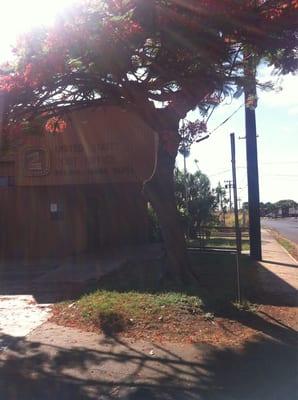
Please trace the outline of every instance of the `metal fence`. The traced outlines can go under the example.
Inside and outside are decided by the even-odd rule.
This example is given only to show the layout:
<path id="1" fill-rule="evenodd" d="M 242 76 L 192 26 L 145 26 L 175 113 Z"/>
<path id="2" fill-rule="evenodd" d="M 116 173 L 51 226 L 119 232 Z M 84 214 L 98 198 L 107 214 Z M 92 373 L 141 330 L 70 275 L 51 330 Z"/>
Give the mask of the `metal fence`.
<path id="1" fill-rule="evenodd" d="M 211 250 L 219 251 L 219 250 L 223 251 L 236 252 L 237 250 L 236 235 L 236 231 L 235 227 L 209 226 L 201 226 L 198 230 L 195 239 L 188 239 L 188 249 L 197 249 L 203 251 L 213 251 Z M 248 228 L 240 228 L 239 232 L 241 240 L 241 251 L 247 251 L 249 248 L 249 239 Z"/>

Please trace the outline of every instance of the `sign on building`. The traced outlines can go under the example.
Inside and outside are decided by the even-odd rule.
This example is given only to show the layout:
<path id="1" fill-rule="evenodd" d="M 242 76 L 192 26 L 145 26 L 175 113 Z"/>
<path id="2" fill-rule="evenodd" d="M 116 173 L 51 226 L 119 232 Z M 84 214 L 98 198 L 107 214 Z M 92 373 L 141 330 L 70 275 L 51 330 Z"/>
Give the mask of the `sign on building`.
<path id="1" fill-rule="evenodd" d="M 62 133 L 51 134 L 47 133 L 40 135 L 26 137 L 17 154 L 16 182 L 17 186 L 40 186 L 74 184 L 87 184 L 117 182 L 142 182 L 150 177 L 154 169 L 156 153 L 156 134 L 140 118 L 133 114 L 115 107 L 108 107 L 96 109 L 84 109 L 68 116 L 66 130 Z"/>

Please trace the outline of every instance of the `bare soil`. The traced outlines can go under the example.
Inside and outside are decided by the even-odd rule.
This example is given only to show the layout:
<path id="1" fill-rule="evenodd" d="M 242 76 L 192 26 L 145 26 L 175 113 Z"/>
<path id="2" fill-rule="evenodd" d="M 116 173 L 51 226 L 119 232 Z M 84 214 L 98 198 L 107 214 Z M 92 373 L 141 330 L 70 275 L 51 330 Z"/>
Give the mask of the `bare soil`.
<path id="1" fill-rule="evenodd" d="M 239 310 L 234 308 L 226 312 L 226 316 L 219 316 L 204 312 L 193 314 L 187 311 L 177 310 L 164 310 L 158 315 L 152 315 L 144 311 L 143 316 L 136 320 L 117 315 L 111 316 L 107 319 L 90 320 L 83 317 L 79 309 L 73 303 L 73 306 L 55 306 L 50 321 L 63 326 L 76 328 L 82 331 L 93 332 L 110 336 L 117 336 L 134 340 L 143 340 L 156 342 L 203 343 L 210 344 L 214 346 L 231 346 L 240 345 L 260 334 L 282 338 L 287 335 L 287 342 L 297 343 L 298 319 L 298 307 L 293 307 L 265 305 L 259 305 L 252 311 Z"/>

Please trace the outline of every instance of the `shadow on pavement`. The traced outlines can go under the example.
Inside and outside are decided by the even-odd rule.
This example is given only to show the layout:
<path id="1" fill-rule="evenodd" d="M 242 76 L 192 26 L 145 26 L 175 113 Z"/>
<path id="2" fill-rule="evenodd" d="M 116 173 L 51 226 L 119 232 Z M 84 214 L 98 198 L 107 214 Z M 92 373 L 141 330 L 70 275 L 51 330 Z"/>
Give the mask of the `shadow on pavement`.
<path id="1" fill-rule="evenodd" d="M 105 287 L 105 277 L 94 279 L 97 261 L 86 263 L 78 263 L 72 268 L 71 264 L 61 268 L 58 263 L 39 265 L 15 265 L 6 267 L 0 266 L 0 295 L 32 294 L 38 303 L 54 303 L 60 301 L 76 299 L 85 292 L 93 289 Z M 248 265 L 248 257 L 243 255 L 240 259 L 242 291 L 245 298 L 256 303 L 284 306 L 298 306 L 297 289 L 261 264 Z M 207 301 L 218 298 L 218 292 L 223 286 L 228 298 L 235 298 L 236 290 L 236 276 L 235 255 L 211 254 L 199 254 L 195 263 L 195 269 L 199 278 L 196 289 L 199 295 L 205 296 Z M 128 286 L 120 289 L 123 291 L 128 290 L 149 291 L 163 289 L 158 287 L 157 283 L 161 268 L 159 259 L 151 260 L 134 261 L 130 263 L 121 263 L 109 273 L 109 268 L 105 273 L 111 276 L 117 274 L 121 268 L 130 268 L 140 282 L 128 282 Z M 287 274 L 295 266 L 274 262 L 269 263 L 275 264 Z M 118 290 L 119 279 L 113 289 Z M 148 279 L 148 268 L 151 275 Z M 228 261 L 222 263 L 223 258 Z M 104 271 L 106 267 L 99 267 Z M 73 279 L 77 275 L 80 279 Z M 131 280 L 132 273 L 129 277 Z"/>
<path id="2" fill-rule="evenodd" d="M 287 343 L 264 338 L 249 342 L 240 350 L 220 349 L 205 345 L 189 346 L 187 351 L 175 347 L 170 349 L 163 345 L 154 346 L 154 355 L 132 346 L 115 338 L 109 338 L 106 343 L 101 343 L 93 350 L 83 347 L 77 347 L 69 349 L 18 339 L 11 341 L 11 337 L 1 337 L 2 343 L 10 342 L 10 349 L 0 353 L 0 400 L 106 400 L 114 399 L 137 400 L 198 400 L 202 399 L 223 400 L 263 400 L 282 399 L 293 400 L 297 398 L 297 353 L 294 347 Z"/>
<path id="3" fill-rule="evenodd" d="M 236 310 L 233 306 L 221 307 L 222 299 L 232 301 L 235 294 L 235 271 L 234 258 L 227 258 L 225 264 L 217 262 L 219 256 L 208 255 L 208 263 L 203 261 L 196 266 L 201 283 L 194 289 L 203 300 L 207 311 L 211 310 L 217 315 L 236 320 L 266 335 L 247 342 L 241 349 L 219 348 L 200 344 L 186 347 L 178 346 L 153 345 L 154 351 L 152 355 L 141 347 L 132 346 L 114 336 L 110 330 L 110 321 L 104 321 L 107 325 L 106 339 L 92 349 L 85 347 L 66 348 L 4 335 L 0 335 L 0 400 L 110 400 L 114 399 L 129 400 L 277 400 L 293 400 L 297 398 L 297 332 L 271 316 Z M 10 271 L 0 271 L 0 294 L 33 294 L 38 302 L 51 302 L 64 299 L 73 299 L 91 287 L 113 289 L 110 285 L 115 281 L 118 290 L 159 291 L 165 288 L 155 286 L 160 264 L 151 262 L 142 269 L 139 264 L 129 265 L 128 271 L 114 271 L 111 276 L 95 282 L 86 281 L 77 285 L 59 281 L 41 285 L 40 275 L 48 273 L 47 268 Z M 262 304 L 293 306 L 297 304 L 297 290 L 260 264 L 253 267 L 246 265 L 246 257 L 241 258 L 241 276 L 243 293 L 247 299 Z M 116 314 L 113 319 L 121 332 L 121 323 Z M 150 285 L 148 276 L 155 279 L 154 284 Z M 129 278 L 129 274 L 136 278 L 136 282 Z M 59 267 L 52 265 L 52 271 Z M 124 284 L 119 290 L 119 282 Z M 218 297 L 220 287 L 222 297 Z"/>
<path id="4" fill-rule="evenodd" d="M 174 290 L 188 292 L 201 298 L 203 302 L 204 312 L 212 312 L 215 316 L 237 321 L 243 325 L 263 333 L 276 340 L 294 344 L 297 343 L 297 333 L 291 328 L 268 315 L 243 310 L 239 311 L 233 302 L 236 292 L 235 256 L 227 255 L 200 255 L 200 263 L 196 263 L 196 272 L 200 279 L 194 287 L 173 288 L 157 285 L 157 277 L 160 272 L 160 261 L 148 261 L 141 263 L 130 263 L 104 276 L 98 281 L 85 281 L 78 283 L 61 281 L 57 280 L 42 284 L 41 276 L 48 274 L 49 270 L 46 266 L 39 269 L 34 268 L 23 270 L 19 268 L 9 271 L 0 270 L 0 295 L 32 294 L 38 303 L 50 303 L 63 300 L 75 299 L 87 291 L 91 291 L 98 288 L 123 292 L 129 291 L 150 292 L 154 293 Z M 242 256 L 240 260 L 242 289 L 242 297 L 253 303 L 278 306 L 297 306 L 298 297 L 296 289 L 277 275 L 260 264 L 253 265 L 248 262 L 248 257 Z M 101 321 L 101 327 L 108 336 L 121 332 L 125 323 L 118 315 L 109 315 L 105 320 Z M 60 268 L 54 265 L 49 269 L 54 272 Z M 222 262 L 222 257 L 225 257 L 225 262 Z"/>
<path id="5" fill-rule="evenodd" d="M 298 264 L 291 264 L 279 262 L 267 260 L 262 260 L 263 263 L 273 264 L 275 265 L 279 265 L 285 267 L 289 267 L 298 268 Z"/>

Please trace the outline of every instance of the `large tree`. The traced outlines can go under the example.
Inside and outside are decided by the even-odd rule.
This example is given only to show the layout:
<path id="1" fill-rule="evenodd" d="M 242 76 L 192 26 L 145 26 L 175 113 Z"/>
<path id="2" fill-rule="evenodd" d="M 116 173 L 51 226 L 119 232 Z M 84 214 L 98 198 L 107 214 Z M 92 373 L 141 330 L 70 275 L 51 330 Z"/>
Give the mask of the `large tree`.
<path id="1" fill-rule="evenodd" d="M 85 107 L 107 105 L 118 105 L 136 113 L 159 134 L 159 143 L 156 168 L 151 180 L 144 183 L 144 190 L 158 216 L 167 250 L 172 273 L 177 279 L 185 279 L 188 275 L 186 247 L 176 210 L 173 180 L 173 171 L 180 138 L 178 132 L 180 120 L 186 116 L 187 112 L 198 107 L 204 113 L 213 105 L 219 103 L 228 91 L 246 84 L 243 75 L 243 63 L 253 54 L 259 60 L 265 56 L 282 74 L 296 69 L 294 51 L 296 40 L 295 34 L 297 11 L 297 0 L 88 0 L 83 1 L 59 17 L 55 25 L 48 29 L 41 28 L 25 35 L 20 39 L 15 49 L 15 60 L 2 66 L 0 73 L 0 91 L 5 93 L 6 102 L 5 115 L 6 126 L 10 125 L 10 133 L 23 128 L 41 116 L 48 119 L 47 128 L 53 132 L 62 126 L 57 118 L 67 111 Z"/>

